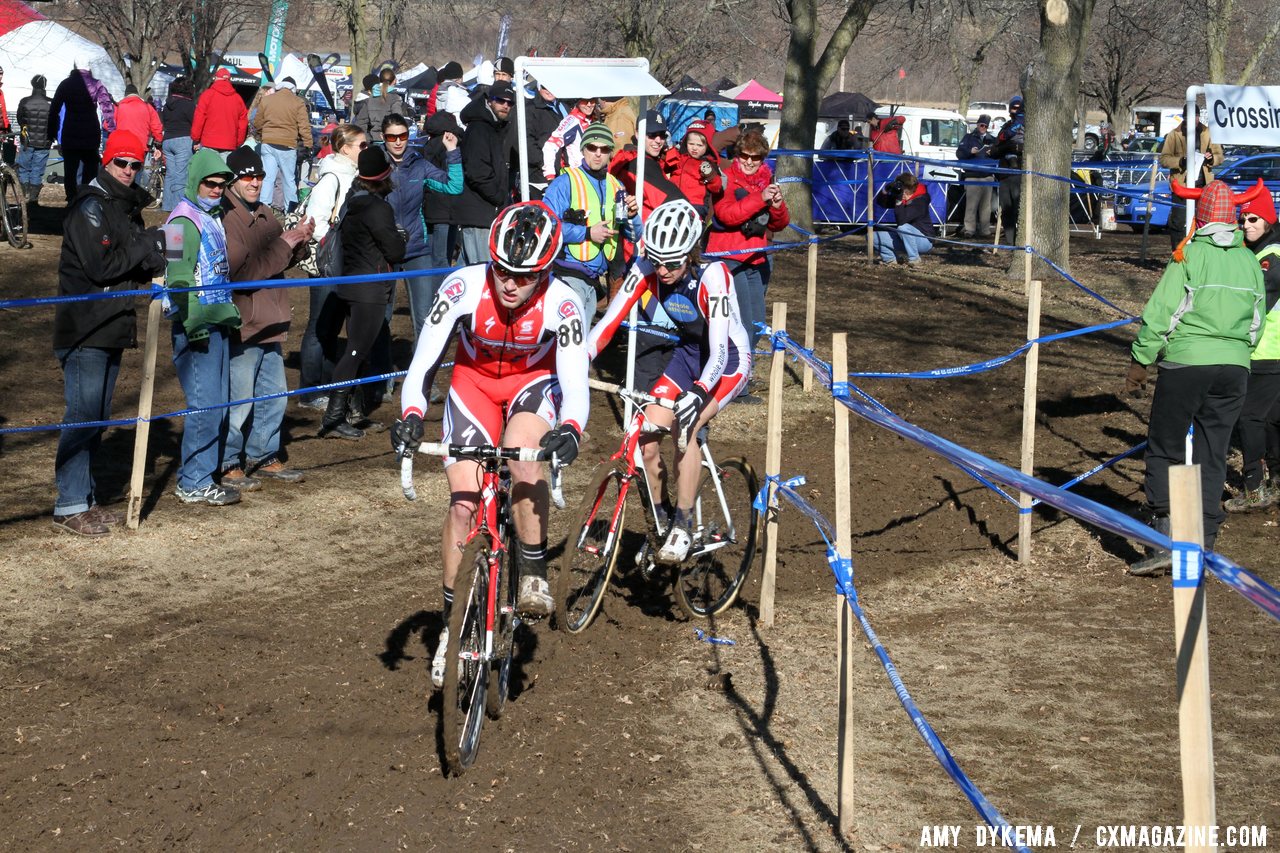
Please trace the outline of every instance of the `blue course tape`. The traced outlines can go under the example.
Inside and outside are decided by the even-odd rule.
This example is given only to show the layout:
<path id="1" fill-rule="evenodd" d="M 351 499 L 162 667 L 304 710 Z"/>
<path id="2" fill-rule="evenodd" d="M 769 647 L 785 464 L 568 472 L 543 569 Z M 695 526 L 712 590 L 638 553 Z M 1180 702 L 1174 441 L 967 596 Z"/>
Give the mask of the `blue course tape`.
<path id="1" fill-rule="evenodd" d="M 778 490 L 791 504 L 800 509 L 813 520 L 820 534 L 827 543 L 827 560 L 835 575 L 837 591 L 842 594 L 886 673 L 900 702 L 920 736 L 944 770 L 965 795 L 985 822 L 1001 832 L 1001 838 L 1013 839 L 1012 828 L 995 807 L 967 776 L 931 726 L 909 693 L 887 651 L 872 627 L 859 603 L 853 576 L 852 559 L 840 554 L 833 544 L 834 530 L 830 522 L 813 506 L 788 486 L 780 484 Z M 1020 853 L 1031 853 L 1027 847 L 1010 843 Z"/>
<path id="2" fill-rule="evenodd" d="M 1198 587 L 1202 579 L 1203 571 L 1203 548 L 1195 543 L 1174 541 L 1172 552 L 1172 587 L 1177 588 L 1193 588 Z"/>
<path id="3" fill-rule="evenodd" d="M 1087 523 L 1157 549 L 1171 551 L 1174 544 L 1169 537 L 1111 508 L 1025 474 L 932 433 L 904 420 L 881 405 L 862 401 L 846 394 L 833 396 L 860 417 L 899 435 L 946 459 L 967 472 L 983 476 L 989 481 L 1026 493 Z M 1256 576 L 1220 555 L 1207 553 L 1205 561 L 1210 571 L 1269 615 L 1280 622 L 1280 594 Z M 788 350 L 810 366 L 826 387 L 830 388 L 830 366 L 790 339 L 785 332 L 778 332 Z M 859 390 L 859 396 L 869 397 Z"/>

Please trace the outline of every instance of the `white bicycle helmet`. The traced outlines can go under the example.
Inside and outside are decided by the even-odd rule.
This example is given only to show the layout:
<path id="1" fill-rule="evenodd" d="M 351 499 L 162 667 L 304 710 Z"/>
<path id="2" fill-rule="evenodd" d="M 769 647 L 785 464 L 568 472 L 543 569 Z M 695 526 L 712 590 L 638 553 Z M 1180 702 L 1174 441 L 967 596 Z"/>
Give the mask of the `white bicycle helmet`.
<path id="1" fill-rule="evenodd" d="M 680 199 L 661 204 L 653 210 L 645 226 L 645 256 L 654 263 L 672 263 L 683 262 L 698 243 L 702 235 L 703 225 L 701 216 L 695 207 L 686 200 Z"/>

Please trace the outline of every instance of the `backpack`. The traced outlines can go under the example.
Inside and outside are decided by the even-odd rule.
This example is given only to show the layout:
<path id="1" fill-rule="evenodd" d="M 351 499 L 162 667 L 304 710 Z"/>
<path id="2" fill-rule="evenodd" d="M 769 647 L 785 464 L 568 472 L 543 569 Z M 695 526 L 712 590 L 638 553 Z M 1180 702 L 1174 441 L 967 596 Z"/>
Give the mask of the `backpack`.
<path id="1" fill-rule="evenodd" d="M 343 201 L 335 222 L 318 243 L 316 250 L 316 266 L 319 277 L 334 277 L 341 276 L 343 271 L 343 247 L 341 229 L 347 213 L 349 199 Z"/>

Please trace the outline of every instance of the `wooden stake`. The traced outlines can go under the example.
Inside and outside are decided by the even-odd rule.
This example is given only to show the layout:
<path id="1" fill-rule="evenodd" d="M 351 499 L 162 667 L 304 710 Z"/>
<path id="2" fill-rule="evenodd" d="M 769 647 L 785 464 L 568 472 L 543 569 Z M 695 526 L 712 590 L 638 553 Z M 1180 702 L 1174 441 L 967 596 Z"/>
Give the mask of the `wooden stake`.
<path id="1" fill-rule="evenodd" d="M 1216 845 L 1189 843 L 1208 839 L 1196 837 L 1192 829 L 1216 825 L 1216 814 L 1209 672 L 1207 614 L 1202 570 L 1183 581 L 1175 571 L 1173 586 L 1181 768 L 1184 808 L 1184 824 L 1187 828 L 1187 851 L 1216 851 Z M 1169 471 L 1171 536 L 1176 541 L 1202 545 L 1204 539 L 1200 465 L 1171 466 Z"/>
<path id="2" fill-rule="evenodd" d="M 143 355 L 143 372 L 138 407 L 138 420 L 135 426 L 135 443 L 132 467 L 127 518 L 127 527 L 137 530 L 140 522 L 140 513 L 144 495 L 144 482 L 155 376 L 160 322 L 162 313 L 162 301 L 153 298 L 148 306 Z"/>
<path id="3" fill-rule="evenodd" d="M 989 252 L 994 255 L 998 252 L 998 247 L 1001 242 L 1002 236 L 1003 221 L 1002 214 L 1002 208 L 998 201 L 997 195 L 997 217 L 995 227 L 992 247 Z"/>
<path id="4" fill-rule="evenodd" d="M 765 472 L 767 478 L 780 476 L 781 461 L 784 366 L 785 352 L 776 349 L 772 354 L 767 417 L 767 438 Z M 774 611 L 777 556 L 777 511 L 766 509 L 766 547 L 763 576 L 761 584 L 760 612 L 763 625 L 768 628 L 774 626 Z M 787 302 L 775 302 L 773 306 L 772 327 L 775 332 L 786 330 Z M 777 488 L 771 483 L 767 492 L 769 500 L 765 506 L 770 508 Z"/>
<path id="5" fill-rule="evenodd" d="M 852 735 L 854 724 L 854 708 L 852 663 L 854 652 L 853 616 L 844 597 L 838 595 L 836 599 L 838 634 L 839 719 L 838 732 L 838 816 L 840 831 L 846 839 L 851 838 L 854 826 L 853 763 Z M 851 498 L 849 432 L 849 410 L 837 399 L 834 404 L 835 437 L 834 460 L 834 482 L 836 513 L 836 546 L 841 558 L 851 558 Z M 841 333 L 832 336 L 832 382 L 847 382 L 847 334 Z"/>
<path id="6" fill-rule="evenodd" d="M 1021 458 L 1021 472 L 1030 476 L 1034 475 L 1034 457 L 1038 375 L 1038 344 L 1033 343 L 1026 355 L 1024 382 Z M 1029 564 L 1031 557 L 1031 536 L 1033 515 L 1029 512 L 1033 499 L 1030 494 L 1020 493 L 1019 501 L 1020 513 L 1019 517 L 1018 558 L 1021 564 Z M 1041 296 L 1041 281 L 1033 278 L 1028 284 L 1027 341 L 1034 341 L 1040 334 Z"/>
<path id="7" fill-rule="evenodd" d="M 811 240 L 808 249 L 808 273 L 806 299 L 806 314 L 804 346 L 811 351 L 814 347 L 816 302 L 816 290 L 818 247 L 816 240 Z M 813 382 L 813 370 L 806 361 L 803 373 L 803 389 L 806 393 L 812 390 Z"/>
<path id="8" fill-rule="evenodd" d="M 875 193 L 874 182 L 874 155 L 872 150 L 868 150 L 866 188 L 867 186 L 867 226 L 866 237 L 867 255 L 869 262 L 874 262 L 874 197 Z"/>

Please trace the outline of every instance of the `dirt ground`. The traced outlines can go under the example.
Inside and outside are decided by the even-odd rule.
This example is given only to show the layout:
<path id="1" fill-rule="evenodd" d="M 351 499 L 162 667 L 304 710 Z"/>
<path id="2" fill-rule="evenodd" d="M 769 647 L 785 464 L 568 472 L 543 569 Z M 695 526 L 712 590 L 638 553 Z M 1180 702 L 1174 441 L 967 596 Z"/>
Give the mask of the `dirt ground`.
<path id="1" fill-rule="evenodd" d="M 291 405 L 285 423 L 290 461 L 308 473 L 304 485 L 268 484 L 233 508 L 187 508 L 172 496 L 180 423 L 153 426 L 142 528 L 98 542 L 80 541 L 50 528 L 54 433 L 5 435 L 0 510 L 0 846 L 5 849 L 520 850 L 915 850 L 925 824 L 960 824 L 959 850 L 977 849 L 976 814 L 923 745 L 861 634 L 855 643 L 854 832 L 846 841 L 837 830 L 836 604 L 820 538 L 800 512 L 782 510 L 776 626 L 758 623 L 759 571 L 739 605 L 708 628 L 734 646 L 701 643 L 666 591 L 627 577 L 589 632 L 574 639 L 537 624 L 522 642 L 514 697 L 501 721 L 486 723 L 478 766 L 459 779 L 443 779 L 427 667 L 439 623 L 438 535 L 445 498 L 441 474 L 421 465 L 418 502 L 405 502 L 385 434 L 350 443 L 313 438 L 319 414 Z M 1012 824 L 1053 825 L 1058 845 L 1097 850 L 1097 826 L 1176 823 L 1181 815 L 1169 581 L 1126 577 L 1134 546 L 1047 510 L 1035 515 L 1035 561 L 1025 569 L 1014 560 L 1016 511 L 946 463 L 856 418 L 852 425 L 855 572 L 862 602 L 913 696 L 963 768 Z M 817 341 L 826 355 L 832 332 L 848 332 L 852 370 L 908 370 L 970 363 L 1012 350 L 1025 338 L 1025 301 L 1002 256 L 942 247 L 918 269 L 869 267 L 859 243 L 822 246 Z M 1221 584 L 1209 582 L 1218 824 L 1268 825 L 1267 845 L 1280 849 L 1280 627 Z M 1148 401 L 1118 398 L 1131 331 L 1123 329 L 1044 347 L 1041 361 L 1037 475 L 1059 483 L 1143 439 Z M 868 381 L 862 386 L 909 420 L 1004 462 L 1018 462 L 1022 372 L 1018 362 L 987 374 L 940 381 Z M 61 420 L 61 376 L 50 351 L 51 308 L 0 312 L 0 424 L 9 427 Z M 827 513 L 834 511 L 830 399 L 802 393 L 791 374 L 785 392 L 783 474 L 808 476 L 802 491 Z M 1137 261 L 1138 237 L 1117 234 L 1074 241 L 1074 273 L 1130 311 L 1139 310 L 1160 269 Z M 40 213 L 32 251 L 0 250 L 0 292 L 11 298 L 56 292 L 57 209 Z M 1219 549 L 1277 585 L 1276 512 L 1230 518 Z M 716 421 L 716 448 L 764 467 L 765 407 L 734 406 Z M 1055 332 L 1117 316 L 1068 284 L 1046 282 L 1043 331 Z M 583 455 L 565 484 L 571 508 L 594 463 L 610 454 L 620 432 L 610 407 L 598 400 Z M 134 430 L 118 427 L 106 435 L 99 484 L 108 505 L 124 508 Z M 1140 459 L 1088 480 L 1080 492 L 1129 512 L 1142 499 Z M 802 328 L 805 256 L 780 253 L 769 296 L 790 302 L 793 328 Z M 118 417 L 135 411 L 141 358 L 128 354 L 115 399 Z M 183 407 L 163 334 L 156 412 Z M 408 317 L 402 306 L 395 325 L 398 358 L 408 360 Z M 552 514 L 552 543 L 558 553 L 572 512 Z M 295 290 L 296 328 L 306 317 L 305 291 Z"/>

